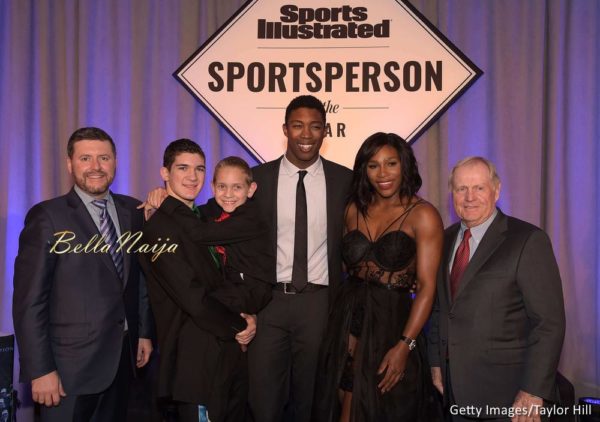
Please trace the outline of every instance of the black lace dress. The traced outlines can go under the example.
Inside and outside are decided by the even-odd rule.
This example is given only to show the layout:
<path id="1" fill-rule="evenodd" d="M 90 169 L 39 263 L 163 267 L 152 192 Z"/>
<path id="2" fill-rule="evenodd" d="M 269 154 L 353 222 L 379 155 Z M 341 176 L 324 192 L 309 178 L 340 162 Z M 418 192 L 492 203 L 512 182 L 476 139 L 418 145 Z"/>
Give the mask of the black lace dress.
<path id="1" fill-rule="evenodd" d="M 377 375 L 378 368 L 384 356 L 399 340 L 410 313 L 416 281 L 416 242 L 402 228 L 404 221 L 412 209 L 424 201 L 419 201 L 411 206 L 386 229 L 378 239 L 372 240 L 370 233 L 365 234 L 356 228 L 345 235 L 343 241 L 343 256 L 349 276 L 342 284 L 333 308 L 320 356 L 314 405 L 313 421 L 338 421 L 341 409 L 339 397 L 340 391 L 352 391 L 352 421 L 382 421 L 431 422 L 439 420 L 438 404 L 434 397 L 429 366 L 426 357 L 425 340 L 421 334 L 417 339 L 417 347 L 409 353 L 404 378 L 390 391 L 382 395 L 377 387 L 384 375 Z"/>

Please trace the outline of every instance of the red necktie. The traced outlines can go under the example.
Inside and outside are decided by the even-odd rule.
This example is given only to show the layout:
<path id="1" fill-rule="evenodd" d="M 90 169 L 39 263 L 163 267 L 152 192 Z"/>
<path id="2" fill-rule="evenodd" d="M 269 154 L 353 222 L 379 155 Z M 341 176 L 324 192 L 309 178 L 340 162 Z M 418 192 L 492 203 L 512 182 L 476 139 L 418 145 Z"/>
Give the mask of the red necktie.
<path id="1" fill-rule="evenodd" d="M 226 255 L 226 248 L 223 246 L 215 246 L 215 251 L 221 255 L 222 257 L 222 262 L 224 266 L 226 263 L 227 256 Z M 221 214 L 216 220 L 215 218 L 215 222 L 221 222 L 225 220 L 230 217 L 230 214 L 224 211 L 223 210 Z"/>
<path id="2" fill-rule="evenodd" d="M 466 229 L 463 235 L 463 238 L 456 252 L 450 275 L 450 286 L 452 299 L 454 299 L 456 292 L 457 292 L 460 281 L 469 261 L 470 250 L 469 245 L 469 240 L 471 237 L 470 229 Z"/>

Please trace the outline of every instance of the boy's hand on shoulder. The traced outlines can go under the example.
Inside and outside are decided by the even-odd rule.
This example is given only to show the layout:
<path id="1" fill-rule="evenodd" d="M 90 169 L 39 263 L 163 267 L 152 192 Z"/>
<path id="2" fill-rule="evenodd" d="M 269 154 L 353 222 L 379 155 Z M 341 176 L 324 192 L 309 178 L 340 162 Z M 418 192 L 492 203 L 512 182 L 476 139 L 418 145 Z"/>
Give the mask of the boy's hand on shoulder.
<path id="1" fill-rule="evenodd" d="M 160 206 L 165 199 L 168 195 L 166 190 L 161 187 L 157 187 L 148 193 L 146 201 L 141 204 L 137 207 L 139 209 L 144 208 L 144 216 L 146 221 L 150 219 L 153 214 Z"/>

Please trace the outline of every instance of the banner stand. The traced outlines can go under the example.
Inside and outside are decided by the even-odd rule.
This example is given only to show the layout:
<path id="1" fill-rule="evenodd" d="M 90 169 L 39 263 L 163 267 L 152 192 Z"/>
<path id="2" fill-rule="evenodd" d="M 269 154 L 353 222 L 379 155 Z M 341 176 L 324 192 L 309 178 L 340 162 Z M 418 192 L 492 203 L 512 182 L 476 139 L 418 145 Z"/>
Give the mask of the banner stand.
<path id="1" fill-rule="evenodd" d="M 14 351 L 14 335 L 0 335 L 0 422 L 16 422 L 16 417 L 17 397 L 16 392 L 13 388 Z"/>

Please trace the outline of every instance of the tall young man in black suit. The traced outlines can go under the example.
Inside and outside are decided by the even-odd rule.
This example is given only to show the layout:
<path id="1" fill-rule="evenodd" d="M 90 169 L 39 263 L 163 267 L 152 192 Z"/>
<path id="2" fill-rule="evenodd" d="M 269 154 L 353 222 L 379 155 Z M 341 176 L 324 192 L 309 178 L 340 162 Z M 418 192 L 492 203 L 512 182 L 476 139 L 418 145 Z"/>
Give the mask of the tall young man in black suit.
<path id="1" fill-rule="evenodd" d="M 125 421 L 129 386 L 136 364 L 140 367 L 146 365 L 151 352 L 151 318 L 143 279 L 135 255 L 115 250 L 114 242 L 119 235 L 140 231 L 142 223 L 142 212 L 136 209 L 139 202 L 135 198 L 109 192 L 116 170 L 116 154 L 114 142 L 108 134 L 100 129 L 91 127 L 78 129 L 70 137 L 67 148 L 67 166 L 74 182 L 73 188 L 65 195 L 37 204 L 28 212 L 20 239 L 14 274 L 13 319 L 20 354 L 21 380 L 32 384 L 33 401 L 41 404 L 41 421 Z M 111 249 L 74 251 L 75 243 L 84 245 L 94 237 L 102 236 Z"/>
<path id="2" fill-rule="evenodd" d="M 304 95 L 292 100 L 286 110 L 283 132 L 287 138 L 287 151 L 280 159 L 254 167 L 253 172 L 258 188 L 254 197 L 267 221 L 273 221 L 270 244 L 264 246 L 271 250 L 273 256 L 271 277 L 275 284 L 272 301 L 258 314 L 257 335 L 249 347 L 250 406 L 256 422 L 282 421 L 285 410 L 286 420 L 300 422 L 310 419 L 319 347 L 327 324 L 328 304 L 334 297 L 336 287 L 342 277 L 341 247 L 344 207 L 352 175 L 351 170 L 320 157 L 319 152 L 326 133 L 326 113 L 322 103 L 314 96 Z"/>
<path id="3" fill-rule="evenodd" d="M 555 401 L 555 378 L 564 336 L 565 318 L 560 275 L 549 238 L 545 232 L 531 224 L 506 215 L 495 206 L 500 194 L 500 180 L 492 163 L 481 157 L 469 157 L 459 162 L 452 171 L 450 179 L 454 208 L 461 221 L 446 228 L 442 264 L 438 275 L 437 298 L 432 314 L 429 335 L 429 352 L 434 384 L 443 395 L 453 421 L 476 420 L 480 419 L 510 421 L 506 412 L 512 407 L 517 410 L 513 421 L 540 421 L 539 410 L 544 400 Z"/>

